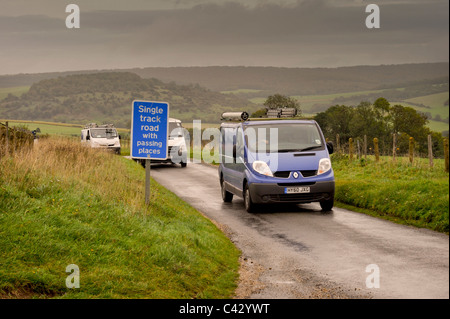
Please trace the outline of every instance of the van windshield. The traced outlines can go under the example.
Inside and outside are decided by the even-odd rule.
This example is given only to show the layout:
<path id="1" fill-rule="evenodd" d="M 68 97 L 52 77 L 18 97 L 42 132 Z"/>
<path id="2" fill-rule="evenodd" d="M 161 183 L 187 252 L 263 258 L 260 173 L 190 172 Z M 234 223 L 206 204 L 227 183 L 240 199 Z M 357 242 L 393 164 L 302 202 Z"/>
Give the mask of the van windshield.
<path id="1" fill-rule="evenodd" d="M 93 129 L 89 130 L 91 131 L 90 133 L 93 138 L 108 138 L 108 139 L 117 137 L 117 133 L 116 129 L 106 128 L 95 128 L 97 129 Z"/>
<path id="2" fill-rule="evenodd" d="M 317 126 L 312 123 L 272 123 L 274 124 L 258 125 L 253 125 L 245 127 L 245 138 L 249 151 L 255 153 L 266 153 L 270 152 L 274 153 L 291 152 L 299 152 L 303 151 L 324 149 L 324 144 Z"/>
<path id="3" fill-rule="evenodd" d="M 181 123 L 177 122 L 169 122 L 169 138 L 172 139 L 183 136 L 183 132 L 182 128 Z"/>

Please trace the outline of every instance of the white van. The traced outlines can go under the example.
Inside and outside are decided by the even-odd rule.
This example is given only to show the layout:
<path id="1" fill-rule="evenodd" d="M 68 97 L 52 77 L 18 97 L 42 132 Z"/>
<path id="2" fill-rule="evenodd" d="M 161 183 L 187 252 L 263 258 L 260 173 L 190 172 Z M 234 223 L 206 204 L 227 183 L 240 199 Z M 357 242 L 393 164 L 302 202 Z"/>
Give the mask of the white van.
<path id="1" fill-rule="evenodd" d="M 86 125 L 81 131 L 81 143 L 90 147 L 94 148 L 98 148 L 111 150 L 120 155 L 121 147 L 120 141 L 120 137 L 116 129 L 113 124 L 98 125 L 95 123 L 91 123 Z"/>
<path id="2" fill-rule="evenodd" d="M 187 144 L 185 136 L 185 131 L 187 132 L 185 128 L 183 128 L 181 120 L 173 118 L 169 118 L 168 135 L 168 155 L 166 160 L 151 159 L 151 163 L 161 163 L 180 164 L 183 168 L 187 166 L 188 158 L 189 154 L 188 153 L 189 149 L 187 148 Z M 136 161 L 140 163 L 145 168 L 145 159 L 137 159 Z"/>

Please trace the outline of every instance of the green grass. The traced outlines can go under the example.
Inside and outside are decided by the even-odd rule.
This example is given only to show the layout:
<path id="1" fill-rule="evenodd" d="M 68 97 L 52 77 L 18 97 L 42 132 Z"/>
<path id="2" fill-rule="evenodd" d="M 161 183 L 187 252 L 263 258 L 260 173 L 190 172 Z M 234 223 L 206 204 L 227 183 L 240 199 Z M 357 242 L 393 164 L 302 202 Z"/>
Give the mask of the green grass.
<path id="1" fill-rule="evenodd" d="M 41 132 L 39 134 L 43 135 L 47 134 L 52 135 L 67 136 L 80 135 L 81 131 L 82 125 L 74 124 L 57 123 L 38 121 L 26 121 L 4 120 L 0 120 L 0 122 L 4 123 L 8 121 L 10 127 L 19 126 L 23 127 L 27 127 L 31 131 L 39 128 Z"/>
<path id="2" fill-rule="evenodd" d="M 10 93 L 15 96 L 20 97 L 20 96 L 28 91 L 30 87 L 28 86 L 18 86 L 20 87 L 1 88 L 0 89 L 0 100 L 2 100 L 7 97 L 9 93 Z"/>
<path id="3" fill-rule="evenodd" d="M 10 127 L 17 126 L 26 127 L 30 130 L 40 129 L 42 135 L 49 134 L 49 135 L 66 136 L 79 136 L 84 125 L 78 124 L 59 123 L 55 122 L 37 121 L 13 120 L 4 119 L 0 119 L 0 123 L 4 123 L 8 121 Z M 129 129 L 118 128 L 118 133 L 129 133 Z"/>
<path id="4" fill-rule="evenodd" d="M 394 163 L 391 158 L 383 158 L 377 164 L 371 156 L 366 160 L 355 160 L 350 163 L 346 158 L 340 158 L 336 153 L 332 159 L 336 182 L 336 200 L 341 203 L 360 208 L 359 211 L 388 219 L 397 222 L 427 228 L 445 233 L 449 233 L 449 174 L 444 171 L 444 160 L 434 159 L 435 166 L 429 169 L 427 159 L 415 159 L 415 163 L 409 165 L 408 158 L 400 158 Z"/>
<path id="5" fill-rule="evenodd" d="M 429 122 L 427 125 L 430 129 L 431 130 L 435 132 L 440 132 L 449 131 L 449 124 L 443 122 L 431 120 L 429 120 Z"/>
<path id="6" fill-rule="evenodd" d="M 151 185 L 151 203 L 147 208 L 144 203 L 144 173 L 142 167 L 133 161 L 104 152 L 82 147 L 76 142 L 51 138 L 39 142 L 32 152 L 17 153 L 15 157 L 0 158 L 0 298 L 203 298 L 229 298 L 233 295 L 238 277 L 238 250 L 215 225 L 186 203 L 152 180 Z M 80 269 L 80 289 L 68 289 L 64 283 L 68 275 L 65 271 L 68 264 L 77 264 Z"/>
<path id="7" fill-rule="evenodd" d="M 418 97 L 405 100 L 405 102 L 409 102 L 423 104 L 429 106 L 433 108 L 437 108 L 446 107 L 447 109 L 447 111 L 440 115 L 448 115 L 448 106 L 449 105 L 445 106 L 444 104 L 449 98 L 449 92 L 441 92 L 443 93 L 439 93 Z"/>

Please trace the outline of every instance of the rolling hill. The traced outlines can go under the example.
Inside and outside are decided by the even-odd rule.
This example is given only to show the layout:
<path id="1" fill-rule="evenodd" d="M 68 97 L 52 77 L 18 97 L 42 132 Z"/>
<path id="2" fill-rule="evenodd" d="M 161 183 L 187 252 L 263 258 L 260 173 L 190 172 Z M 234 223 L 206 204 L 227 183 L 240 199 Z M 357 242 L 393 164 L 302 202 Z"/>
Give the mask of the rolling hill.
<path id="1" fill-rule="evenodd" d="M 357 66 L 333 68 L 298 68 L 264 67 L 226 66 L 191 67 L 153 67 L 113 70 L 94 70 L 59 72 L 32 74 L 0 75 L 0 88 L 23 86 L 29 86 L 42 80 L 78 74 L 121 72 L 132 72 L 146 79 L 156 78 L 165 82 L 175 82 L 179 84 L 196 84 L 214 91 L 228 91 L 244 89 L 251 90 L 246 93 L 260 93 L 264 91 L 264 96 L 279 93 L 289 95 L 315 95 L 396 88 L 426 83 L 448 83 L 449 75 L 449 62 L 427 63 L 369 66 Z"/>
<path id="2" fill-rule="evenodd" d="M 170 105 L 171 116 L 186 121 L 197 119 L 207 122 L 218 122 L 222 112 L 233 110 L 246 110 L 251 112 L 257 109 L 258 105 L 231 94 L 223 94 L 203 88 L 198 85 L 178 85 L 173 82 L 165 83 L 156 79 L 143 79 L 138 75 L 127 72 L 108 72 L 87 74 L 71 75 L 50 79 L 42 80 L 32 85 L 27 92 L 20 95 L 8 94 L 0 103 L 0 118 L 22 120 L 33 120 L 77 123 L 84 124 L 88 122 L 113 123 L 117 126 L 129 128 L 131 120 L 131 105 L 133 100 L 167 101 Z"/>

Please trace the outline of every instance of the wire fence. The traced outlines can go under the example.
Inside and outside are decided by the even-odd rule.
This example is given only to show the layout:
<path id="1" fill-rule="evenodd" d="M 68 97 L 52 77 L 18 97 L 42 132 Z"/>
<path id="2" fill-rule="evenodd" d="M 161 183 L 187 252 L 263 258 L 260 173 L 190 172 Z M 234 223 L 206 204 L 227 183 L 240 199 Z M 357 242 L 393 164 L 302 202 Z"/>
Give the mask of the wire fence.
<path id="1" fill-rule="evenodd" d="M 428 135 L 427 144 L 428 151 L 426 155 L 422 152 L 418 152 L 416 142 L 413 137 L 409 137 L 406 146 L 404 141 L 400 146 L 397 134 L 393 134 L 392 143 L 390 147 L 391 151 L 382 153 L 380 151 L 379 138 L 374 138 L 370 140 L 365 136 L 362 138 L 349 138 L 346 143 L 341 143 L 340 135 L 337 135 L 335 141 L 333 141 L 335 152 L 342 155 L 346 155 L 350 161 L 363 158 L 367 159 L 368 154 L 374 156 L 375 161 L 379 162 L 381 156 L 390 156 L 393 162 L 400 157 L 408 157 L 411 164 L 418 158 L 428 158 L 428 164 L 431 169 L 434 165 L 434 160 L 438 158 L 444 158 L 445 166 L 445 171 L 449 173 L 449 138 L 443 138 L 443 156 L 435 156 L 435 152 L 436 146 L 433 141 L 431 135 Z"/>
<path id="2" fill-rule="evenodd" d="M 34 146 L 35 135 L 30 131 L 24 128 L 18 127 L 10 127 L 8 122 L 2 123 L 0 121 L 0 156 L 7 156 L 14 153 L 18 150 L 24 148 L 30 148 Z"/>

